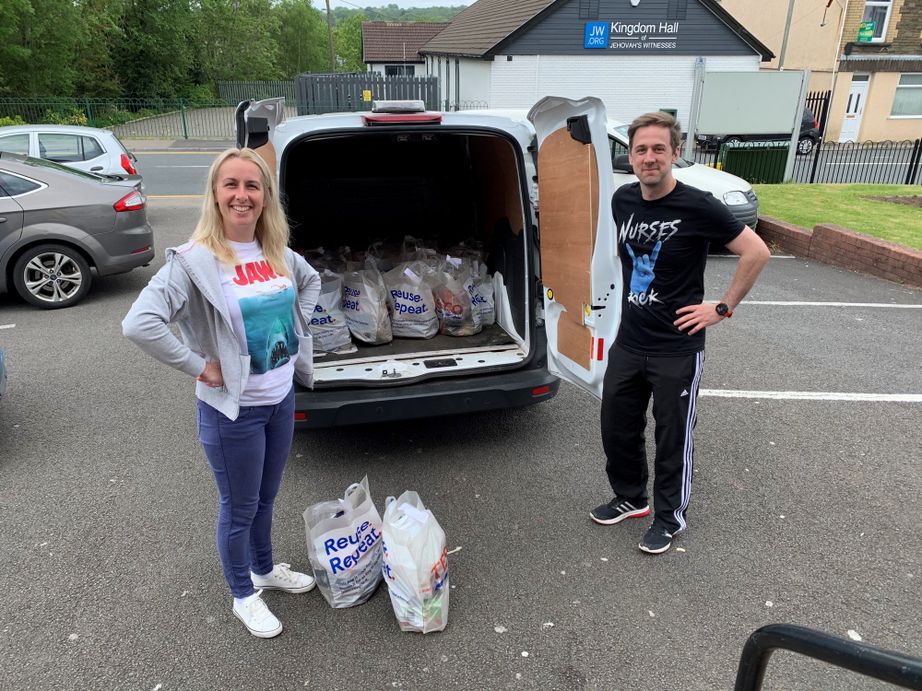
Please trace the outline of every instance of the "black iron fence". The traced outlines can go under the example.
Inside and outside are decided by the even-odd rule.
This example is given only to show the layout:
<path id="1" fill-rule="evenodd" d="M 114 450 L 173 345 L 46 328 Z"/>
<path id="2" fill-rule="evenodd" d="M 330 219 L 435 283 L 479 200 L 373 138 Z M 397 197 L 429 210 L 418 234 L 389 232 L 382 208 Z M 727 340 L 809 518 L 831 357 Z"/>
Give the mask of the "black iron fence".
<path id="1" fill-rule="evenodd" d="M 817 126 L 821 140 L 825 133 L 828 120 L 831 91 L 821 91 L 809 92 L 806 97 L 806 101 L 805 105 L 814 115 L 817 121 Z"/>
<path id="2" fill-rule="evenodd" d="M 370 110 L 374 100 L 422 100 L 429 110 L 439 109 L 439 77 L 387 76 L 370 72 L 344 74 L 302 74 L 296 80 L 298 113 L 303 115 L 333 112 L 346 112 Z"/>
<path id="3" fill-rule="evenodd" d="M 722 145 L 719 149 L 695 148 L 693 156 L 695 162 L 721 169 L 745 179 L 752 184 L 763 183 L 769 184 L 785 182 L 816 183 L 922 184 L 922 139 L 902 141 L 826 143 L 819 141 L 808 155 L 795 155 L 792 175 L 786 180 L 784 175 L 789 143 L 783 142 L 745 142 Z"/>

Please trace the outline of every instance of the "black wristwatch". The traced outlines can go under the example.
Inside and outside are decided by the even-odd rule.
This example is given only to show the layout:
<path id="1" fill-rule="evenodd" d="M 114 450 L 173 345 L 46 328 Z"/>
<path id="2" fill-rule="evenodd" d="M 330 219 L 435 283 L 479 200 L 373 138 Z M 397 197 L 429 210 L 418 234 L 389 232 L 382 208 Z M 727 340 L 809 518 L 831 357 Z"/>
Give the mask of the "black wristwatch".
<path id="1" fill-rule="evenodd" d="M 732 312 L 729 307 L 726 303 L 720 302 L 715 307 L 715 311 L 719 316 L 728 318 L 732 317 Z"/>

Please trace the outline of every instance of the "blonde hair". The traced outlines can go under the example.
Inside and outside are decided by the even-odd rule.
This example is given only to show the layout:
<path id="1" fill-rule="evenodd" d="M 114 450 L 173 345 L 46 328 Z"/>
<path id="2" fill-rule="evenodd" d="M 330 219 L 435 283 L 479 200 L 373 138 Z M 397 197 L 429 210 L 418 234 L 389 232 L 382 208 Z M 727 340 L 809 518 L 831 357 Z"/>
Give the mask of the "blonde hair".
<path id="1" fill-rule="evenodd" d="M 254 163 L 261 171 L 265 206 L 257 220 L 255 237 L 274 272 L 282 277 L 290 274 L 284 257 L 290 234 L 289 226 L 280 202 L 274 178 L 264 160 L 250 148 L 232 148 L 224 151 L 216 157 L 209 170 L 202 212 L 191 238 L 192 242 L 198 243 L 209 249 L 221 262 L 234 263 L 237 258 L 224 233 L 223 221 L 216 199 L 215 189 L 220 168 L 228 159 L 237 158 Z"/>

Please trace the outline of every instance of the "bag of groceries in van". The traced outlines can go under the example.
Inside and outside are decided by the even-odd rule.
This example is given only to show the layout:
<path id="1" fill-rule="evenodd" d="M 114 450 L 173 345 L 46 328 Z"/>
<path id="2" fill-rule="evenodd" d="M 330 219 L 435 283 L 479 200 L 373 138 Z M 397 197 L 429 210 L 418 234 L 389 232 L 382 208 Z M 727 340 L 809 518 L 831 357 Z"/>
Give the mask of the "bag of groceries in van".
<path id="1" fill-rule="evenodd" d="M 387 293 L 382 276 L 373 259 L 365 260 L 365 269 L 346 272 L 343 277 L 343 287 L 342 310 L 350 332 L 357 339 L 368 344 L 377 345 L 391 342 L 393 338 L 387 303 Z"/>
<path id="2" fill-rule="evenodd" d="M 416 491 L 405 491 L 399 498 L 387 497 L 382 528 L 383 556 L 383 576 L 388 589 L 393 609 L 401 630 L 426 633 L 443 630 L 448 622 L 449 594 L 449 579 L 445 533 L 430 510 L 426 509 Z"/>
<path id="3" fill-rule="evenodd" d="M 384 275 L 384 282 L 389 294 L 392 331 L 394 337 L 413 338 L 432 338 L 438 333 L 439 323 L 433 294 L 431 277 L 433 273 L 423 262 L 418 261 L 399 264 Z"/>
<path id="4" fill-rule="evenodd" d="M 306 529 L 308 553 L 314 576 L 321 593 L 333 608 L 344 608 L 363 603 L 372 595 L 382 580 L 382 547 L 381 536 L 382 520 L 371 498 L 367 476 L 359 483 L 354 483 L 347 488 L 342 499 L 321 502 L 308 507 L 303 514 Z"/>
<path id="5" fill-rule="evenodd" d="M 436 273 L 434 290 L 435 302 L 440 322 L 440 333 L 453 336 L 469 336 L 479 333 L 482 328 L 480 307 L 471 299 L 474 292 L 471 261 L 447 255 Z"/>
<path id="6" fill-rule="evenodd" d="M 476 261 L 474 264 L 474 274 L 472 299 L 480 308 L 482 326 L 488 326 L 495 323 L 495 309 L 493 279 L 488 272 L 486 264 L 481 261 Z"/>
<path id="7" fill-rule="evenodd" d="M 309 324 L 310 331 L 313 338 L 314 351 L 319 353 L 338 352 L 352 352 L 356 350 L 352 343 L 349 329 L 342 310 L 343 277 L 325 268 L 321 274 L 321 289 L 314 312 Z M 351 346 L 347 351 L 346 346 Z"/>

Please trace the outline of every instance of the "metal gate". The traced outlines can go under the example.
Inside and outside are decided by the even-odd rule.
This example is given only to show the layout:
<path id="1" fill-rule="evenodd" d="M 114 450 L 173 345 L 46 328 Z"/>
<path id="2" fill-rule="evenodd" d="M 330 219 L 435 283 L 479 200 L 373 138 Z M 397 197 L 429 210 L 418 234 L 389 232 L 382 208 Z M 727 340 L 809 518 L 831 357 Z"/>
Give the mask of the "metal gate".
<path id="1" fill-rule="evenodd" d="M 303 74 L 296 78 L 298 115 L 371 110 L 373 100 L 392 100 L 415 99 L 424 101 L 428 110 L 438 110 L 438 77 L 385 76 L 377 73 L 351 73 L 347 74 Z"/>

